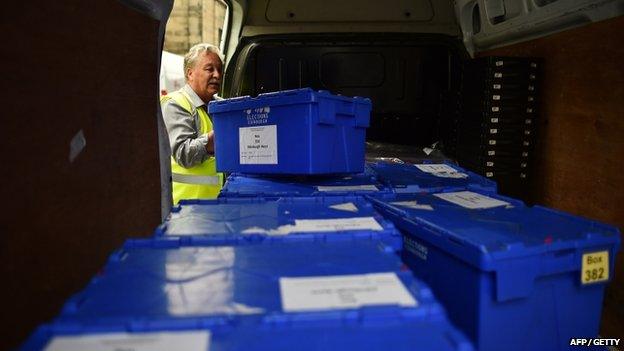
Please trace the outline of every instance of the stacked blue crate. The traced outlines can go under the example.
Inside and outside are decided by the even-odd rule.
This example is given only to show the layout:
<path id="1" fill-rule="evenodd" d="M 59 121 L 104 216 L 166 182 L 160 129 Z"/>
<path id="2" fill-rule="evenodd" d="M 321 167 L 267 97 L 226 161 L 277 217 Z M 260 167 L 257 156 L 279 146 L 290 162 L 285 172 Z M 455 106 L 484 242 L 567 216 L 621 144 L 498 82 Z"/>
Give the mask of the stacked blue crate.
<path id="1" fill-rule="evenodd" d="M 358 314 L 360 305 L 356 297 L 346 290 L 344 298 L 330 294 L 324 297 L 326 290 L 318 290 L 319 300 L 310 296 L 293 293 L 288 298 L 301 297 L 303 306 L 298 309 L 296 301 L 285 300 L 285 284 L 295 284 L 285 281 L 291 278 L 383 274 L 391 276 L 402 288 L 390 291 L 389 299 L 372 305 L 390 305 L 386 312 L 400 316 L 444 313 L 426 286 L 415 279 L 409 270 L 404 269 L 399 258 L 386 247 L 374 241 L 334 242 L 275 242 L 265 245 L 244 245 L 232 246 L 183 244 L 176 240 L 135 239 L 127 241 L 123 248 L 112 255 L 101 274 L 93 279 L 87 288 L 70 299 L 64 307 L 60 319 L 66 321 L 97 320 L 101 323 L 119 322 L 131 317 L 140 316 L 155 323 L 161 318 L 204 318 L 208 316 L 224 321 L 249 319 L 284 318 L 292 319 L 306 318 L 308 312 L 332 315 L 343 310 Z M 339 307 L 343 302 L 346 307 L 338 309 L 324 308 L 332 312 L 322 312 L 323 308 L 307 305 L 306 302 L 332 303 Z M 368 309 L 386 311 L 381 306 Z M 369 291 L 374 295 L 381 292 Z"/>
<path id="2" fill-rule="evenodd" d="M 60 317 L 52 324 L 39 328 L 24 346 L 22 350 L 40 350 L 44 347 L 65 342 L 73 336 L 83 340 L 104 333 L 120 333 L 127 339 L 137 334 L 145 340 L 147 332 L 167 331 L 173 333 L 206 331 L 210 350 L 336 350 L 352 347 L 375 349 L 412 350 L 416 345 L 423 350 L 472 350 L 471 344 L 447 322 L 443 308 L 438 304 L 428 288 L 403 267 L 401 261 L 379 243 L 370 241 L 342 242 L 274 242 L 269 245 L 215 246 L 182 245 L 176 240 L 143 240 L 129 240 L 122 249 L 112 255 L 102 273 L 91 281 L 88 287 L 67 302 Z"/>
<path id="3" fill-rule="evenodd" d="M 369 201 L 359 196 L 318 196 L 307 197 L 280 198 L 276 200 L 267 200 L 263 198 L 223 198 L 212 200 L 182 200 L 179 205 L 174 207 L 168 218 L 155 232 L 156 237 L 177 237 L 183 243 L 208 244 L 252 244 L 276 241 L 335 241 L 380 240 L 397 250 L 401 248 L 402 238 L 395 226 L 375 210 Z"/>
<path id="4" fill-rule="evenodd" d="M 399 321 L 393 318 L 379 315 L 363 319 L 326 320 L 324 325 L 310 325 L 304 321 L 284 323 L 268 321 L 259 326 L 247 326 L 238 324 L 209 326 L 200 324 L 180 326 L 174 319 L 155 326 L 140 323 L 137 327 L 119 324 L 107 327 L 94 327 L 87 323 L 68 325 L 57 323 L 40 327 L 22 347 L 21 351 L 117 350 L 158 351 L 290 351 L 294 350 L 307 351 L 325 351 L 355 349 L 359 350 L 428 351 L 470 351 L 474 350 L 469 341 L 446 321 L 435 316 L 424 318 L 404 318 Z"/>
<path id="5" fill-rule="evenodd" d="M 209 102 L 208 111 L 213 119 L 214 129 L 217 136 L 215 143 L 217 170 L 223 172 L 237 172 L 263 174 L 321 174 L 354 173 L 362 172 L 364 168 L 365 144 L 365 135 L 370 119 L 371 103 L 369 99 L 357 97 L 353 98 L 330 94 L 328 91 L 315 91 L 309 88 L 261 94 L 254 98 L 248 96 Z"/>
<path id="6" fill-rule="evenodd" d="M 229 176 L 219 196 L 224 197 L 261 197 L 268 198 L 314 196 L 372 195 L 381 195 L 390 193 L 390 189 L 376 180 L 372 174 L 362 173 L 350 175 L 342 175 L 307 177 L 266 177 L 236 173 Z"/>
<path id="7" fill-rule="evenodd" d="M 490 193 L 460 191 L 429 194 L 401 194 L 392 199 L 371 199 L 379 210 L 395 223 L 404 233 L 403 259 L 417 275 L 430 285 L 436 295 L 448 310 L 450 319 L 471 338 L 478 350 L 567 350 L 571 338 L 585 337 L 590 338 L 597 337 L 605 286 L 612 279 L 616 253 L 619 249 L 620 237 L 617 228 L 539 206 L 527 207 L 522 202 Z"/>
<path id="8" fill-rule="evenodd" d="M 496 183 L 486 178 L 450 163 L 427 163 L 417 164 L 401 163 L 382 161 L 366 163 L 366 172 L 376 177 L 379 182 L 389 187 L 396 193 L 408 193 L 435 192 L 467 189 L 494 192 L 497 190 Z"/>

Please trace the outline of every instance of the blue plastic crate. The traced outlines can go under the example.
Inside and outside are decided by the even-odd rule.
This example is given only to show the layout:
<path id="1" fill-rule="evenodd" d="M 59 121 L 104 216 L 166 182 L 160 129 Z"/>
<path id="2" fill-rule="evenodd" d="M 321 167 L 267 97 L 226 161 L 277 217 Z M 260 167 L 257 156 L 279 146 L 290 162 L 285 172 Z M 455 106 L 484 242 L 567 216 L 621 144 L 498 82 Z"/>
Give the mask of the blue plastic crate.
<path id="1" fill-rule="evenodd" d="M 528 207 L 519 201 L 493 194 L 463 191 L 433 194 L 401 194 L 390 200 L 370 200 L 404 232 L 403 259 L 418 276 L 430 284 L 436 295 L 445 306 L 453 323 L 462 329 L 474 342 L 477 349 L 485 351 L 503 349 L 510 350 L 568 350 L 571 338 L 585 337 L 592 338 L 598 335 L 604 288 L 613 275 L 615 258 L 621 240 L 617 228 L 540 206 Z M 604 266 L 597 264 L 587 265 L 589 256 L 599 257 Z M 603 278 L 596 281 L 583 281 L 588 278 Z"/>
<path id="2" fill-rule="evenodd" d="M 289 351 L 293 350 L 310 351 L 324 351 L 354 349 L 358 350 L 429 351 L 472 351 L 473 347 L 464 335 L 453 327 L 440 315 L 396 318 L 391 315 L 377 315 L 373 314 L 359 319 L 349 316 L 341 320 L 331 320 L 323 319 L 323 323 L 316 323 L 313 317 L 306 320 L 293 320 L 283 324 L 278 320 L 268 319 L 258 324 L 244 323 L 228 323 L 221 325 L 211 325 L 201 321 L 190 323 L 180 319 L 171 319 L 154 325 L 145 322 L 131 321 L 127 323 L 107 326 L 95 326 L 89 323 L 64 324 L 56 323 L 39 327 L 22 347 L 21 351 L 39 351 L 52 344 L 55 338 L 80 338 L 109 336 L 113 333 L 125 333 L 126 343 L 118 338 L 114 345 L 120 350 L 130 346 L 133 351 L 142 344 L 135 339 L 128 343 L 127 338 L 150 337 L 149 342 L 154 345 L 155 333 L 173 333 L 177 335 L 189 333 L 203 333 L 203 337 L 208 340 L 209 347 L 204 350 L 217 351 Z M 176 344 L 175 351 L 191 351 Z M 161 342 L 168 337 L 159 337 Z"/>
<path id="3" fill-rule="evenodd" d="M 451 163 L 425 163 L 419 164 L 401 163 L 379 161 L 366 163 L 367 172 L 373 175 L 383 184 L 393 189 L 394 193 L 405 193 L 438 192 L 448 190 L 461 190 L 466 189 L 493 192 L 497 191 L 496 183 L 475 173 L 471 172 Z"/>
<path id="4" fill-rule="evenodd" d="M 158 325 L 159 321 L 171 318 L 196 318 L 195 323 L 206 322 L 217 325 L 247 321 L 282 323 L 305 321 L 315 325 L 326 325 L 331 320 L 356 319 L 379 315 L 391 315 L 395 318 L 420 318 L 445 314 L 428 287 L 416 279 L 393 252 L 379 242 L 365 241 L 326 243 L 322 242 L 302 242 L 274 243 L 270 245 L 212 246 L 181 245 L 177 240 L 136 239 L 128 241 L 122 249 L 112 255 L 102 273 L 93 279 L 87 287 L 68 301 L 57 321 L 65 323 L 88 323 L 104 326 L 136 319 Z M 337 284 L 295 282 L 296 278 L 315 279 L 324 278 L 366 280 L 365 289 L 354 282 Z M 306 284 L 303 290 L 292 288 L 293 284 Z M 378 285 L 379 280 L 386 283 L 385 287 Z M 393 290 L 389 291 L 386 286 L 393 286 Z"/>
<path id="5" fill-rule="evenodd" d="M 272 177 L 248 175 L 235 173 L 229 176 L 219 196 L 224 197 L 261 197 L 268 198 L 314 196 L 374 195 L 391 193 L 389 189 L 377 181 L 375 177 L 370 174 L 362 173 L 351 175 L 320 176 L 308 177 Z"/>
<path id="6" fill-rule="evenodd" d="M 380 240 L 397 250 L 401 248 L 402 237 L 393 224 L 376 211 L 369 201 L 359 196 L 332 196 L 328 197 L 313 197 L 281 198 L 273 201 L 262 198 L 223 198 L 212 200 L 182 200 L 179 205 L 172 208 L 172 212 L 164 223 L 156 229 L 155 237 L 179 237 L 182 243 L 209 244 L 253 244 L 278 241 L 333 241 Z"/>
<path id="7" fill-rule="evenodd" d="M 213 120 L 215 135 L 216 166 L 218 171 L 269 174 L 311 174 L 356 173 L 362 172 L 364 168 L 365 142 L 365 133 L 370 120 L 371 103 L 369 99 L 357 97 L 353 98 L 333 95 L 326 91 L 315 91 L 309 88 L 262 94 L 255 98 L 243 97 L 210 102 L 208 109 Z"/>

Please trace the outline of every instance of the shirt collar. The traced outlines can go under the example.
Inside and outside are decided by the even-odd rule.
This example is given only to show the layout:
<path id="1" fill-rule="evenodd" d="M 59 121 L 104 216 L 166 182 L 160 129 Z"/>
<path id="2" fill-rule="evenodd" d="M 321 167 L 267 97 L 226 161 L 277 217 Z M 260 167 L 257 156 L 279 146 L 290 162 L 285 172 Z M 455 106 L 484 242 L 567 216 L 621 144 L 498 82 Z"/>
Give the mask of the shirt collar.
<path id="1" fill-rule="evenodd" d="M 193 107 L 197 108 L 203 106 L 207 104 L 207 102 L 204 102 L 190 86 L 190 85 L 186 84 L 183 88 L 184 92 L 187 94 L 190 99 L 191 104 L 192 103 Z"/>

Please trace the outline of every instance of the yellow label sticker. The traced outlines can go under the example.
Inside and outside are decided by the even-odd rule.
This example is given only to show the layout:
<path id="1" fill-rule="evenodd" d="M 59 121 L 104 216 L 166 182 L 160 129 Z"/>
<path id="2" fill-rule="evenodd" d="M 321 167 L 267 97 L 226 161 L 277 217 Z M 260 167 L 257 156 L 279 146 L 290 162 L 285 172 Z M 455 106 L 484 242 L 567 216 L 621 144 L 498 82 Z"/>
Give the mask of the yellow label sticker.
<path id="1" fill-rule="evenodd" d="M 609 280 L 609 251 L 601 251 L 597 252 L 585 253 L 582 258 L 581 284 L 587 284 L 605 281 Z"/>

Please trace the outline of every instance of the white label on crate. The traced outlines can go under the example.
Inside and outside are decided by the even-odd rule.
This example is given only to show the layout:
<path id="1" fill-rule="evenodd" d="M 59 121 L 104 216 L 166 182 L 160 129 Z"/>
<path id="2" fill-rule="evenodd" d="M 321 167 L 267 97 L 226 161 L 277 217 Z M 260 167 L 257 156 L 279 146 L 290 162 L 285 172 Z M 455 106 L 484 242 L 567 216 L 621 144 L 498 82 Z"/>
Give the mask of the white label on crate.
<path id="1" fill-rule="evenodd" d="M 500 109 L 499 107 L 495 106 L 494 106 L 490 109 L 494 112 L 498 112 Z"/>
<path id="2" fill-rule="evenodd" d="M 411 209 L 423 210 L 427 210 L 432 211 L 434 210 L 432 206 L 431 205 L 423 204 L 418 204 L 417 201 L 400 201 L 396 202 L 391 202 L 390 204 L 394 205 Z"/>
<path id="3" fill-rule="evenodd" d="M 492 172 L 486 172 L 486 177 L 493 177 L 494 175 L 494 173 Z"/>
<path id="4" fill-rule="evenodd" d="M 525 119 L 525 124 L 532 124 L 532 120 L 530 119 Z"/>
<path id="5" fill-rule="evenodd" d="M 451 173 L 434 173 L 433 175 L 437 177 L 446 178 L 461 179 L 466 178 L 469 176 L 467 174 L 459 172 L 455 172 Z"/>
<path id="6" fill-rule="evenodd" d="M 450 173 L 457 172 L 457 170 L 450 166 L 446 164 L 415 164 L 414 166 L 423 172 L 435 174 L 436 173 Z"/>
<path id="7" fill-rule="evenodd" d="M 528 157 L 528 152 L 522 152 L 522 157 Z"/>
<path id="8" fill-rule="evenodd" d="M 527 163 L 521 163 L 521 168 L 526 168 L 527 167 Z"/>
<path id="9" fill-rule="evenodd" d="M 320 310 L 348 309 L 376 305 L 417 306 L 417 302 L 394 272 L 378 273 L 351 275 L 300 277 L 283 277 L 279 280 L 282 305 L 282 309 L 287 312 L 292 312 Z"/>
<path id="10" fill-rule="evenodd" d="M 504 62 L 502 61 L 496 61 L 495 64 L 497 66 L 503 66 Z"/>
<path id="11" fill-rule="evenodd" d="M 494 77 L 497 78 L 502 78 L 502 73 L 498 72 L 495 72 Z"/>
<path id="12" fill-rule="evenodd" d="M 531 133 L 531 131 L 529 130 L 525 130 L 524 133 L 526 135 L 530 135 Z"/>
<path id="13" fill-rule="evenodd" d="M 497 129 L 490 129 L 490 134 L 497 134 Z"/>
<path id="14" fill-rule="evenodd" d="M 536 79 L 536 76 L 534 74 L 530 74 L 529 78 L 532 80 Z"/>
<path id="15" fill-rule="evenodd" d="M 528 146 L 531 144 L 527 141 L 524 141 L 523 144 L 523 146 Z"/>
<path id="16" fill-rule="evenodd" d="M 484 209 L 502 206 L 506 206 L 510 205 L 509 203 L 496 199 L 476 193 L 468 191 L 463 191 L 459 192 L 439 193 L 433 195 L 439 198 L 466 208 L 471 209 Z"/>
<path id="17" fill-rule="evenodd" d="M 323 219 L 311 220 L 295 220 L 295 225 L 299 230 L 297 231 L 308 232 L 342 231 L 349 230 L 365 230 L 382 231 L 383 227 L 379 224 L 375 218 L 371 217 L 358 217 L 354 218 Z"/>
<path id="18" fill-rule="evenodd" d="M 488 141 L 489 145 L 496 145 L 496 140 L 490 140 Z"/>
<path id="19" fill-rule="evenodd" d="M 498 123 L 499 119 L 497 118 L 491 118 L 491 123 Z"/>
<path id="20" fill-rule="evenodd" d="M 240 164 L 278 164 L 277 125 L 267 125 L 265 126 L 245 127 L 239 128 L 239 160 Z"/>
<path id="21" fill-rule="evenodd" d="M 493 100 L 500 100 L 500 95 L 494 95 L 492 96 Z"/>
<path id="22" fill-rule="evenodd" d="M 338 204 L 329 206 L 330 208 L 338 210 L 353 212 L 357 212 L 359 211 L 356 205 L 350 202 L 348 203 Z"/>
<path id="23" fill-rule="evenodd" d="M 526 109 L 527 113 L 532 113 L 533 111 L 533 109 L 532 108 L 528 108 Z"/>
<path id="24" fill-rule="evenodd" d="M 249 234 L 284 235 L 288 235 L 292 233 L 330 232 L 339 231 L 370 230 L 382 232 L 383 228 L 374 217 L 354 217 L 352 218 L 322 219 L 308 219 L 304 220 L 294 219 L 295 224 L 289 224 L 280 226 L 274 229 L 266 229 L 258 227 L 251 227 L 242 231 L 243 234 Z"/>
<path id="25" fill-rule="evenodd" d="M 168 351 L 172 350 L 187 351 L 205 351 L 210 349 L 210 332 L 205 330 L 203 331 L 165 332 L 133 333 L 113 333 L 97 334 L 74 336 L 55 336 L 43 351 L 127 351 Z"/>
<path id="26" fill-rule="evenodd" d="M 493 156 L 497 153 L 493 150 L 488 150 L 487 154 L 489 155 L 487 156 Z"/>
<path id="27" fill-rule="evenodd" d="M 530 91 L 534 91 L 535 90 L 534 86 L 530 85 L 528 87 L 529 92 Z"/>
<path id="28" fill-rule="evenodd" d="M 525 173 L 521 173 L 520 176 L 520 178 L 526 178 L 526 174 Z"/>
<path id="29" fill-rule="evenodd" d="M 494 166 L 494 162 L 486 162 L 486 166 L 489 167 L 493 167 Z"/>
<path id="30" fill-rule="evenodd" d="M 493 89 L 500 90 L 502 86 L 500 85 L 502 84 L 493 84 Z"/>
<path id="31" fill-rule="evenodd" d="M 528 96 L 527 100 L 530 101 L 528 102 L 534 101 L 534 97 L 532 96 Z"/>
<path id="32" fill-rule="evenodd" d="M 417 164 L 413 166 L 426 173 L 429 173 L 437 177 L 446 178 L 467 178 L 468 176 L 467 174 L 459 172 L 451 166 L 444 164 Z"/>
<path id="33" fill-rule="evenodd" d="M 375 185 L 369 184 L 371 185 L 364 185 L 342 186 L 317 186 L 317 190 L 320 192 L 340 192 L 363 191 L 379 191 L 379 190 Z"/>
<path id="34" fill-rule="evenodd" d="M 537 63 L 533 62 L 532 61 L 530 65 L 532 68 L 536 68 L 537 67 Z"/>

